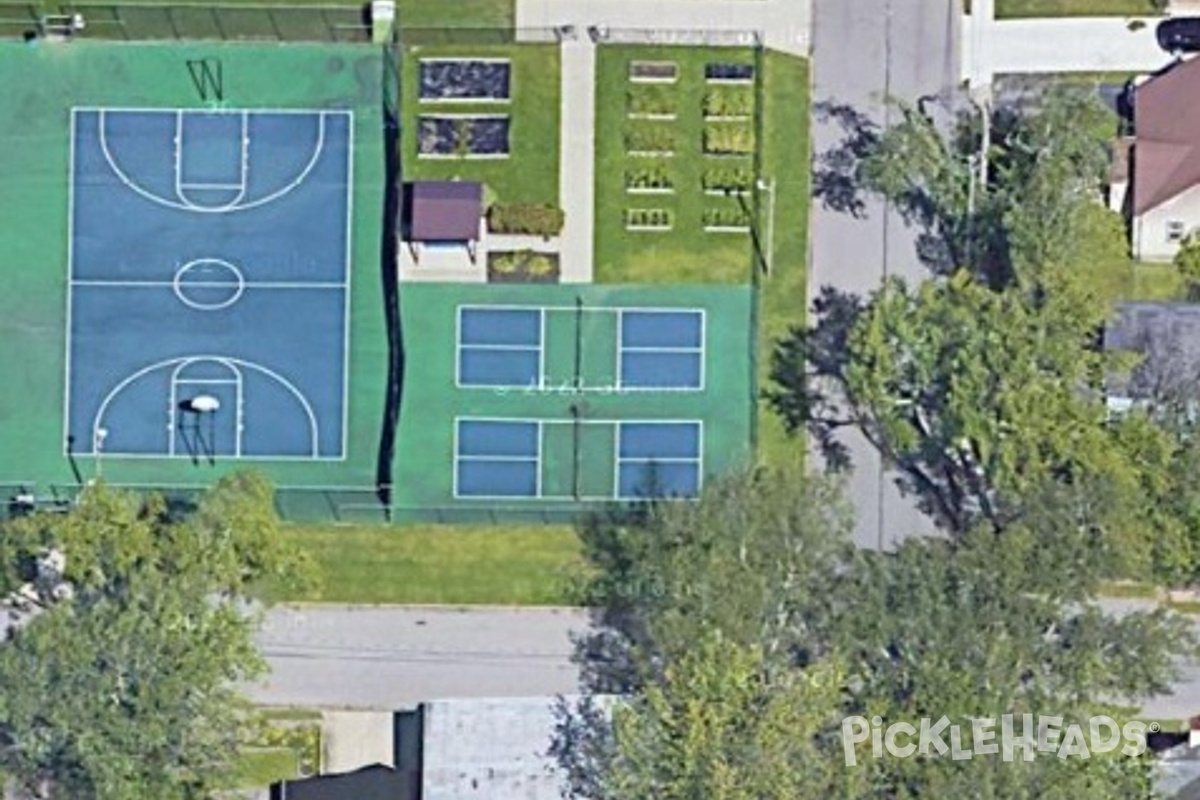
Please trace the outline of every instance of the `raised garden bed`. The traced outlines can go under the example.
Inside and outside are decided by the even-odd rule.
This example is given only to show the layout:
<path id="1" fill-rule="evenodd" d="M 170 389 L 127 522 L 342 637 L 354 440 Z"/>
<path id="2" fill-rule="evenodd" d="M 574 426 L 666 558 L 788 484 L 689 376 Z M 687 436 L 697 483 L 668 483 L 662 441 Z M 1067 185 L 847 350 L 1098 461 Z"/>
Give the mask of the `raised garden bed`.
<path id="1" fill-rule="evenodd" d="M 754 79 L 754 64 L 716 62 L 707 64 L 705 68 L 705 80 L 710 83 L 734 83 L 745 84 L 752 83 Z"/>
<path id="2" fill-rule="evenodd" d="M 424 158 L 506 158 L 510 151 L 510 118 L 506 115 L 421 115 L 418 120 L 418 156 Z"/>
<path id="3" fill-rule="evenodd" d="M 519 251 L 499 251 L 489 253 L 487 260 L 488 281 L 500 283 L 557 283 L 560 278 L 560 262 L 558 253 L 542 253 L 527 249 Z"/>
<path id="4" fill-rule="evenodd" d="M 719 233 L 723 232 L 734 233 L 747 233 L 750 229 L 750 221 L 748 213 L 740 207 L 735 206 L 721 208 L 713 207 L 705 208 L 702 215 L 703 227 L 706 232 Z"/>
<path id="5" fill-rule="evenodd" d="M 674 119 L 677 113 L 678 99 L 674 87 L 658 84 L 633 84 L 626 93 L 628 115 L 632 118 L 661 119 Z"/>
<path id="6" fill-rule="evenodd" d="M 634 194 L 670 194 L 674 192 L 674 181 L 665 164 L 657 163 L 653 164 L 635 166 L 625 169 L 625 188 L 627 193 Z"/>
<path id="7" fill-rule="evenodd" d="M 754 135 L 753 130 L 747 123 L 709 123 L 705 125 L 703 136 L 703 150 L 705 154 L 714 155 L 751 155 L 754 151 Z"/>
<path id="8" fill-rule="evenodd" d="M 753 185 L 754 180 L 752 168 L 748 159 L 741 163 L 726 163 L 724 159 L 705 164 L 701 179 L 702 185 L 705 193 L 712 195 L 739 194 L 748 192 Z"/>
<path id="9" fill-rule="evenodd" d="M 425 102 L 471 102 L 507 102 L 511 95 L 511 65 L 507 59 L 432 59 L 421 59 L 419 66 L 419 98 Z"/>
<path id="10" fill-rule="evenodd" d="M 486 215 L 489 233 L 541 236 L 547 238 L 559 235 L 565 223 L 565 212 L 557 206 L 521 203 L 494 203 L 489 207 Z"/>
<path id="11" fill-rule="evenodd" d="M 629 66 L 629 81 L 636 83 L 675 83 L 678 79 L 678 66 L 676 62 L 670 61 L 632 61 Z"/>
<path id="12" fill-rule="evenodd" d="M 625 229 L 632 231 L 670 231 L 673 226 L 673 213 L 667 209 L 625 209 Z"/>
<path id="13" fill-rule="evenodd" d="M 650 121 L 631 121 L 625 128 L 625 151 L 631 155 L 670 155 L 674 153 L 677 145 L 677 132 L 673 125 Z"/>
<path id="14" fill-rule="evenodd" d="M 742 120 L 749 119 L 754 110 L 754 95 L 752 90 L 748 87 L 740 85 L 713 85 L 706 93 L 702 102 L 705 119 L 718 120 Z"/>

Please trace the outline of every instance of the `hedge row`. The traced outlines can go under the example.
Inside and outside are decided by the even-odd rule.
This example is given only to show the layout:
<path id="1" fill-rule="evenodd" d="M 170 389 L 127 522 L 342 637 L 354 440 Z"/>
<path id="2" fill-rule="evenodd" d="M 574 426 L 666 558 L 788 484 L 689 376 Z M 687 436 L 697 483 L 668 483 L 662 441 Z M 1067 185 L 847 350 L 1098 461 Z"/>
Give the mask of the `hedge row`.
<path id="1" fill-rule="evenodd" d="M 513 203 L 495 203 L 488 210 L 487 215 L 489 232 L 504 234 L 535 235 L 546 237 L 559 235 L 564 225 L 565 215 L 563 209 L 548 205 Z"/>

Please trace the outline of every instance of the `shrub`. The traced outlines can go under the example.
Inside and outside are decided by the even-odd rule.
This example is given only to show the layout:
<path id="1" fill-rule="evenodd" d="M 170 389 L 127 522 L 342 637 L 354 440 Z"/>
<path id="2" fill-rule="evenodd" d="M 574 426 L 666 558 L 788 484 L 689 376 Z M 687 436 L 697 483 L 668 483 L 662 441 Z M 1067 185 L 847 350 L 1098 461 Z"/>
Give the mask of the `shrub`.
<path id="1" fill-rule="evenodd" d="M 666 209 L 625 209 L 626 227 L 671 227 L 673 223 L 672 213 Z"/>
<path id="2" fill-rule="evenodd" d="M 537 282 L 552 279 L 558 275 L 559 268 L 557 255 L 536 252 L 530 249 L 519 251 L 513 251 L 493 253 L 488 256 L 488 268 L 493 277 L 508 281 L 517 281 L 524 280 Z"/>
<path id="3" fill-rule="evenodd" d="M 487 214 L 489 232 L 504 234 L 536 235 L 545 237 L 556 236 L 561 232 L 565 221 L 565 215 L 562 209 L 548 205 L 513 203 L 496 203 L 489 208 Z"/>
<path id="4" fill-rule="evenodd" d="M 706 117 L 742 117 L 752 115 L 754 106 L 754 94 L 748 87 L 734 86 L 714 86 L 705 94 L 703 102 L 703 112 Z"/>
<path id="5" fill-rule="evenodd" d="M 702 175 L 702 186 L 707 191 L 745 192 L 749 190 L 753 184 L 753 175 L 749 166 L 716 164 L 706 166 Z"/>
<path id="6" fill-rule="evenodd" d="M 676 131 L 671 125 L 646 122 L 638 122 L 634 121 L 628 126 L 625 135 L 625 144 L 627 152 L 674 152 L 676 144 Z"/>
<path id="7" fill-rule="evenodd" d="M 748 126 L 743 124 L 708 124 L 704 130 L 704 152 L 710 154 L 728 154 L 745 155 L 752 154 L 754 149 L 754 138 L 752 129 Z"/>
<path id="8" fill-rule="evenodd" d="M 627 111 L 632 114 L 658 114 L 662 115 L 675 114 L 677 109 L 677 97 L 673 86 L 657 84 L 633 84 L 627 92 Z"/>
<path id="9" fill-rule="evenodd" d="M 750 221 L 748 213 L 740 207 L 727 207 L 719 208 L 711 207 L 705 209 L 703 213 L 703 223 L 705 227 L 747 227 Z"/>
<path id="10" fill-rule="evenodd" d="M 671 176 L 664 164 L 656 163 L 651 165 L 634 167 L 626 170 L 625 175 L 625 185 L 627 189 L 672 189 L 674 184 Z"/>

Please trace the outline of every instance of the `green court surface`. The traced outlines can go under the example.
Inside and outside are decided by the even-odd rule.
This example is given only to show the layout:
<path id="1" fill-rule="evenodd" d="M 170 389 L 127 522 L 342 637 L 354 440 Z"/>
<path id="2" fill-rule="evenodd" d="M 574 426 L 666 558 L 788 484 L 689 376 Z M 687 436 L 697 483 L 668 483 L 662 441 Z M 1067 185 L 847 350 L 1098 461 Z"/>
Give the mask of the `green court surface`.
<path id="1" fill-rule="evenodd" d="M 752 288 L 728 286 L 514 286 L 406 284 L 401 293 L 405 362 L 393 497 L 396 518 L 472 521 L 548 520 L 583 503 L 618 497 L 626 448 L 636 448 L 650 426 L 690 426 L 699 433 L 697 452 L 682 455 L 690 470 L 695 463 L 701 476 L 711 476 L 749 459 L 755 408 L 751 322 Z M 528 460 L 537 485 L 479 497 L 462 492 L 467 476 L 456 471 L 468 459 L 462 425 L 487 424 L 537 426 L 536 455 L 516 456 Z M 524 352 L 537 362 L 536 376 L 526 385 L 518 378 L 489 385 L 472 384 L 462 352 L 472 349 L 463 313 L 491 314 L 499 310 L 535 315 L 537 346 L 511 352 L 519 360 Z M 636 371 L 620 355 L 630 353 L 631 327 L 621 321 L 657 315 L 702 317 L 698 375 L 687 375 L 664 362 Z M 495 347 L 516 331 L 494 327 L 484 348 Z M 645 382 L 695 379 L 687 388 L 646 387 Z M 651 329 L 651 338 L 665 335 L 666 327 Z M 511 451 L 499 455 L 500 462 L 514 457 Z"/>
<path id="2" fill-rule="evenodd" d="M 0 70 L 6 85 L 0 96 L 0 151 L 5 179 L 0 185 L 0 218 L 6 220 L 0 238 L 5 255 L 5 291 L 0 294 L 0 371 L 5 377 L 0 403 L 0 486 L 49 497 L 98 476 L 122 485 L 190 488 L 206 486 L 221 474 L 249 466 L 263 467 L 279 486 L 342 490 L 341 494 L 310 495 L 307 509 L 320 517 L 337 512 L 329 506 L 373 497 L 386 392 L 388 341 L 380 276 L 380 245 L 385 176 L 382 125 L 384 62 L 379 49 L 347 45 L 165 44 L 78 41 L 68 44 L 4 42 L 0 46 Z M 209 111 L 208 117 L 245 110 L 266 114 L 352 112 L 347 175 L 342 181 L 346 223 L 343 243 L 349 277 L 345 292 L 345 401 L 339 408 L 345 440 L 337 458 L 145 457 L 94 454 L 88 431 L 76 431 L 69 445 L 66 418 L 69 374 L 85 365 L 67 365 L 70 320 L 68 270 L 73 251 L 111 233 L 93 225 L 86 234 L 71 233 L 72 181 L 81 174 L 73 152 L 72 109 L 137 110 L 148 115 Z M 124 224 L 150 241 L 173 233 L 156 227 L 134 212 Z M 148 346 L 160 338 L 167 315 L 140 319 L 140 336 Z M 284 240 L 295 222 L 268 216 L 251 227 L 259 235 L 274 228 Z M 274 339 L 279 352 L 306 347 L 265 326 L 254 335 Z M 78 330 L 71 336 L 90 339 L 102 354 L 107 332 L 95 326 Z M 137 263 L 135 256 L 118 256 L 123 270 L 164 266 Z M 287 318 L 287 295 L 280 294 L 273 312 Z M 177 251 L 171 260 L 181 264 L 198 254 Z M 208 340 L 197 338 L 184 345 L 201 349 Z M 220 228 L 211 241 L 221 244 Z"/>

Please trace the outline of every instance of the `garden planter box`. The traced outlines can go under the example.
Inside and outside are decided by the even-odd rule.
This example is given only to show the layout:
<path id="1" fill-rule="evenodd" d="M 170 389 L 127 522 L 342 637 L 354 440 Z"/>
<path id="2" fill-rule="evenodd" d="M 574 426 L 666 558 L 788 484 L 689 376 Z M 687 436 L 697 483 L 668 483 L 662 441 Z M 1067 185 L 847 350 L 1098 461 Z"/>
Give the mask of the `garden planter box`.
<path id="1" fill-rule="evenodd" d="M 644 61 L 632 61 L 629 67 L 629 81 L 636 83 L 675 83 L 678 79 L 678 65 L 674 62 Z"/>
<path id="2" fill-rule="evenodd" d="M 674 217 L 670 211 L 663 209 L 627 209 L 624 217 L 625 229 L 629 231 L 664 232 L 672 229 Z"/>
<path id="3" fill-rule="evenodd" d="M 675 193 L 674 187 L 626 187 L 625 192 L 632 195 L 670 195 Z"/>
<path id="4" fill-rule="evenodd" d="M 704 122 L 746 122 L 751 119 L 751 115 L 704 115 Z"/>
<path id="5" fill-rule="evenodd" d="M 627 151 L 626 155 L 632 157 L 673 157 L 675 153 L 672 151 L 635 150 L 634 150 L 632 151 Z"/>
<path id="6" fill-rule="evenodd" d="M 732 233 L 745 234 L 750 232 L 750 226 L 735 226 L 713 225 L 704 225 L 704 231 L 708 233 Z"/>
<path id="7" fill-rule="evenodd" d="M 487 263 L 487 278 L 489 283 L 557 283 L 560 278 L 560 268 L 559 255 L 555 253 L 545 253 L 530 251 L 496 251 L 488 254 Z"/>
<path id="8" fill-rule="evenodd" d="M 658 113 L 636 112 L 628 112 L 627 119 L 640 120 L 667 121 L 673 121 L 677 119 L 677 114 L 673 113 Z"/>

